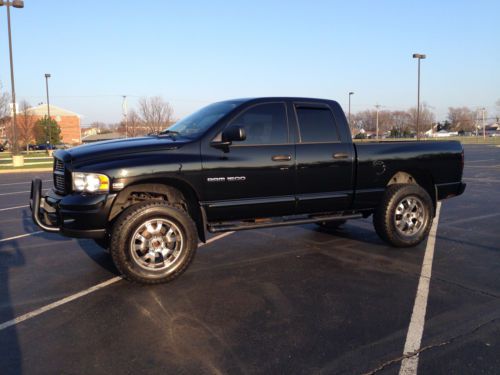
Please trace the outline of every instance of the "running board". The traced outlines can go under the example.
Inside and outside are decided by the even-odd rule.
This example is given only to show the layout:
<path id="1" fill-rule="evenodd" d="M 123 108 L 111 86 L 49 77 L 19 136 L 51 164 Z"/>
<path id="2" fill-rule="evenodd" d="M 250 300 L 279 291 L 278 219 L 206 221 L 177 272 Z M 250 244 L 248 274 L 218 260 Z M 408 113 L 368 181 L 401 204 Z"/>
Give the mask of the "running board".
<path id="1" fill-rule="evenodd" d="M 255 222 L 237 222 L 233 223 L 229 222 L 212 224 L 208 223 L 208 231 L 212 233 L 232 231 L 236 231 L 253 229 L 285 226 L 292 225 L 305 224 L 326 221 L 336 221 L 362 218 L 363 214 L 347 214 L 345 215 L 328 215 L 314 216 L 306 218 L 275 221 L 268 221 L 259 223 Z"/>

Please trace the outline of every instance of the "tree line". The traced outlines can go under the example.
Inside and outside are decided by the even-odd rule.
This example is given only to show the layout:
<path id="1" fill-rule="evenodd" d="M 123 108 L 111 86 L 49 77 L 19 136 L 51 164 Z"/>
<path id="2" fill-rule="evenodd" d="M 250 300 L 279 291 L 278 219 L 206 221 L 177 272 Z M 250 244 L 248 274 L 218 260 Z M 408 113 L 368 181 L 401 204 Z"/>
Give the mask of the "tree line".
<path id="1" fill-rule="evenodd" d="M 113 124 L 107 124 L 100 122 L 93 122 L 89 127 L 96 128 L 100 134 L 113 132 L 117 132 L 128 137 L 133 137 L 150 134 L 155 134 L 171 126 L 174 122 L 174 112 L 172 106 L 160 96 L 144 97 L 139 100 L 137 109 L 130 110 L 119 123 Z"/>
<path id="2" fill-rule="evenodd" d="M 459 107 L 449 107 L 446 120 L 440 122 L 436 122 L 436 118 L 429 105 L 423 104 L 420 109 L 419 122 L 420 133 L 422 134 L 432 128 L 435 131 L 445 130 L 457 132 L 461 134 L 475 132 L 478 126 L 482 126 L 482 120 L 483 114 L 482 110 L 475 110 L 465 106 Z M 378 110 L 379 135 L 388 134 L 394 137 L 405 137 L 416 133 L 417 113 L 416 106 L 405 111 L 401 110 Z M 377 109 L 369 109 L 354 113 L 351 117 L 351 124 L 353 133 L 359 133 L 362 128 L 365 132 L 376 133 Z M 500 101 L 496 104 L 500 107 Z M 487 117 L 486 111 L 483 116 Z"/>

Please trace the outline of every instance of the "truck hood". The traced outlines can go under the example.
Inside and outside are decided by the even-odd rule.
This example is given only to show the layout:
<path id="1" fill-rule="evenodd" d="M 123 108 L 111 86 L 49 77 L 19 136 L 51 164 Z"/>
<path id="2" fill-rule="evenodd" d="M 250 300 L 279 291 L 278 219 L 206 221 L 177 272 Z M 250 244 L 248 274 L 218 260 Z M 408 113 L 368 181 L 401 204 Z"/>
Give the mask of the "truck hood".
<path id="1" fill-rule="evenodd" d="M 55 156 L 60 159 L 66 162 L 96 161 L 113 157 L 119 157 L 137 153 L 172 150 L 181 147 L 187 143 L 186 139 L 176 139 L 175 141 L 169 137 L 148 136 L 150 137 L 143 137 L 104 141 L 79 146 L 66 150 L 60 150 L 56 151 Z"/>

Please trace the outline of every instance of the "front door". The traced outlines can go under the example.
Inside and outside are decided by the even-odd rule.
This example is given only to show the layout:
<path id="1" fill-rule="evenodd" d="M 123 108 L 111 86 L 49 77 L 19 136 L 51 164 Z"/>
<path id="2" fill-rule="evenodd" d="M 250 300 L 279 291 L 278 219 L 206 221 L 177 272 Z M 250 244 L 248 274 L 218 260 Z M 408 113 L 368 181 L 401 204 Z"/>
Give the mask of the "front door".
<path id="1" fill-rule="evenodd" d="M 209 221 L 226 220 L 235 220 L 276 216 L 293 213 L 295 202 L 294 192 L 295 186 L 294 176 L 295 148 L 289 137 L 289 131 L 285 102 L 273 102 L 254 105 L 242 110 L 227 126 L 240 126 L 245 130 L 246 140 L 239 142 L 235 142 L 225 151 L 206 145 L 202 146 L 203 181 L 206 199 L 203 203 Z"/>

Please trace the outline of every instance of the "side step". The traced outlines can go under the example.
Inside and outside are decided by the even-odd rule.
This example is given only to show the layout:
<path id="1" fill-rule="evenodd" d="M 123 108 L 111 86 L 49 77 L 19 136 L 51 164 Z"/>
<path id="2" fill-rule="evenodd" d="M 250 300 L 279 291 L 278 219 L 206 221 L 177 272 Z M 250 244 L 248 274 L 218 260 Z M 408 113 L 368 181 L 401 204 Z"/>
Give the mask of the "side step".
<path id="1" fill-rule="evenodd" d="M 208 226 L 208 231 L 212 233 L 231 231 L 247 230 L 251 229 L 277 227 L 292 225 L 305 224 L 326 221 L 357 219 L 362 218 L 363 214 L 350 214 L 340 215 L 325 215 L 305 217 L 294 219 L 288 219 L 272 221 L 273 220 L 257 223 L 259 222 L 241 222 L 243 221 L 233 222 L 209 223 Z"/>

